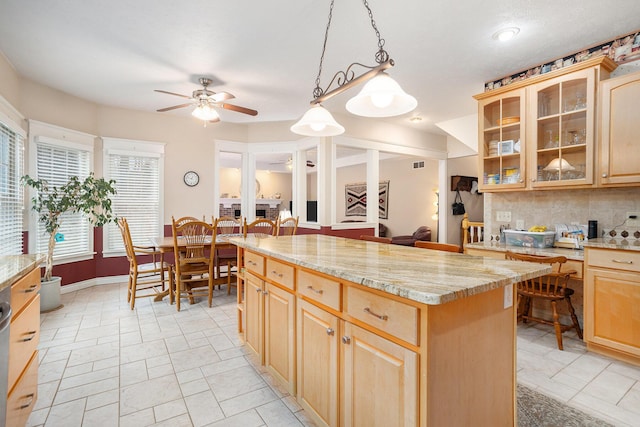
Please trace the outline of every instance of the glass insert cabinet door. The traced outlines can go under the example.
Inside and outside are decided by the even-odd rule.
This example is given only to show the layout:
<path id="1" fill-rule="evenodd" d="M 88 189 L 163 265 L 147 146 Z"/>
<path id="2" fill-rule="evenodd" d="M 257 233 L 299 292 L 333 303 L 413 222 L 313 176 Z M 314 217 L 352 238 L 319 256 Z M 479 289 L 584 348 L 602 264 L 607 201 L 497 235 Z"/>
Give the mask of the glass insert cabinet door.
<path id="1" fill-rule="evenodd" d="M 531 102 L 530 112 L 535 116 L 535 123 L 531 123 L 532 135 L 531 141 L 535 145 L 531 158 L 531 187 L 547 187 L 588 185 L 593 183 L 594 114 L 595 108 L 595 69 L 586 69 L 543 82 L 530 88 Z"/>
<path id="2" fill-rule="evenodd" d="M 479 173 L 482 178 L 479 186 L 480 190 L 489 191 L 511 190 L 525 187 L 525 147 L 524 143 L 525 105 L 525 88 L 512 91 L 483 100 L 479 103 L 480 153 Z"/>

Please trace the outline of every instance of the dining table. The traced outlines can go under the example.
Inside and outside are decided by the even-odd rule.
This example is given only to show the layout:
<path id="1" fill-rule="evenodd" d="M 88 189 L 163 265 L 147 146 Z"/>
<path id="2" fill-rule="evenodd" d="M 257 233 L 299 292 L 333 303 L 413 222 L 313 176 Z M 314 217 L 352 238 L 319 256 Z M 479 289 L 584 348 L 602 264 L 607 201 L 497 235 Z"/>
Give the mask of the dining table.
<path id="1" fill-rule="evenodd" d="M 150 238 L 150 246 L 153 246 L 160 254 L 160 262 L 164 262 L 164 257 L 165 253 L 174 252 L 174 240 L 173 236 L 160 236 L 156 237 Z M 243 234 L 221 234 L 216 236 L 216 249 L 235 247 L 229 240 L 232 237 L 241 237 Z M 165 297 L 170 294 L 171 289 L 167 287 L 167 290 L 160 293 L 154 297 L 154 301 L 160 301 Z M 218 277 L 214 278 L 214 286 L 217 285 L 226 284 L 227 280 L 226 276 L 224 277 Z M 185 240 L 182 236 L 178 236 L 178 243 L 179 249 L 183 247 L 186 248 L 186 244 Z"/>

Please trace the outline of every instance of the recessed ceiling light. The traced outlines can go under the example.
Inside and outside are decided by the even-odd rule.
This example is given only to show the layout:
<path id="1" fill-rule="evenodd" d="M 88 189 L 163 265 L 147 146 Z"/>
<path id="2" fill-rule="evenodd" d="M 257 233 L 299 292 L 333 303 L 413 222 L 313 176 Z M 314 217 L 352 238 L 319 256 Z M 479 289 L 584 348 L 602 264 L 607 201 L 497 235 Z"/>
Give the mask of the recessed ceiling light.
<path id="1" fill-rule="evenodd" d="M 496 40 L 502 41 L 506 41 L 510 40 L 516 36 L 519 33 L 520 29 L 516 27 L 508 27 L 510 28 L 505 28 L 500 30 L 493 34 L 492 38 Z"/>

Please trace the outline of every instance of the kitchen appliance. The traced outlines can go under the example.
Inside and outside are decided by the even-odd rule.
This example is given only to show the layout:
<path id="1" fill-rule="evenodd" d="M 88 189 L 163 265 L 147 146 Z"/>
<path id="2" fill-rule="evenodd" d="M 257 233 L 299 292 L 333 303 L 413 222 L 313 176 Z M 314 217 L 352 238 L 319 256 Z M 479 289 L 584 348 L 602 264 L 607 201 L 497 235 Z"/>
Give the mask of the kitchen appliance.
<path id="1" fill-rule="evenodd" d="M 9 327 L 10 327 L 11 316 L 10 297 L 11 288 L 7 287 L 0 292 L 0 396 L 4 396 L 0 401 L 0 426 L 4 427 L 6 418 L 6 399 L 8 391 L 8 373 L 10 333 Z"/>

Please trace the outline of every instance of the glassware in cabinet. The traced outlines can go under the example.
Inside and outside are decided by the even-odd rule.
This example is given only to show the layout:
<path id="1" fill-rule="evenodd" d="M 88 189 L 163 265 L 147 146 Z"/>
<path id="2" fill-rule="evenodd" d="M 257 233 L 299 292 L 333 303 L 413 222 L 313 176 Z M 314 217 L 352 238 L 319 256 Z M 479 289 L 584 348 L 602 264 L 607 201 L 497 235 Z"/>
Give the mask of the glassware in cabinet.
<path id="1" fill-rule="evenodd" d="M 494 97 L 480 103 L 479 108 L 480 145 L 479 149 L 480 159 L 479 166 L 482 179 L 479 185 L 480 189 L 486 191 L 491 191 L 510 188 L 524 187 L 524 154 L 522 142 L 524 118 L 524 90 L 517 90 L 503 95 Z"/>

